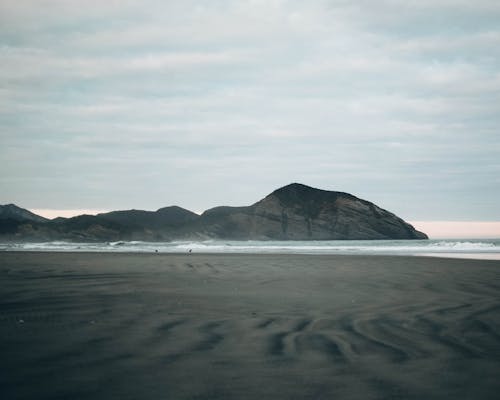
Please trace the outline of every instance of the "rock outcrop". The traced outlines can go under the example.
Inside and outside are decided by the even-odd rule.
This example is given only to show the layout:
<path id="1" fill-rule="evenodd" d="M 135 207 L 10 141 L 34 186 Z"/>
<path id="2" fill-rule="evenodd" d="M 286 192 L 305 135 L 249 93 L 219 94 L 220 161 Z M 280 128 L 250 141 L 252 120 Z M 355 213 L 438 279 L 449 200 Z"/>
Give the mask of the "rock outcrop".
<path id="1" fill-rule="evenodd" d="M 209 237 L 246 240 L 250 239 L 261 240 L 338 240 L 349 239 L 353 240 L 374 239 L 426 239 L 427 235 L 416 230 L 412 226 L 393 214 L 365 200 L 360 199 L 347 193 L 321 190 L 295 183 L 278 189 L 260 201 L 248 207 L 219 207 L 208 210 L 198 219 L 199 232 Z"/>

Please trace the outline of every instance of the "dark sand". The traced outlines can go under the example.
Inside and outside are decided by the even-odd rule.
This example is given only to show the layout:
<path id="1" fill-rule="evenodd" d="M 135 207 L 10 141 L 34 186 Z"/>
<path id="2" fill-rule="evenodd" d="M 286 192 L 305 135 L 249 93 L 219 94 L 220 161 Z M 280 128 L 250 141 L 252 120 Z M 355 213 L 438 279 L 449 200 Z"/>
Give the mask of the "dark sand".
<path id="1" fill-rule="evenodd" d="M 0 399 L 377 399 L 498 399 L 500 395 L 500 261 L 482 261 L 417 257 L 269 255 L 200 255 L 33 253 L 0 253 Z"/>

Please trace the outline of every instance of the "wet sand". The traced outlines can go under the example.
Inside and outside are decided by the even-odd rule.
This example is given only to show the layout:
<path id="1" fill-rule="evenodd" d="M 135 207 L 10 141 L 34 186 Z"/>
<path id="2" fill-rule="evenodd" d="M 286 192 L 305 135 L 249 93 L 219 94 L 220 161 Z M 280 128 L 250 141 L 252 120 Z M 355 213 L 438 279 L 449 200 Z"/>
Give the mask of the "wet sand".
<path id="1" fill-rule="evenodd" d="M 469 260 L 416 257 L 361 256 L 146 254 L 39 253 L 0 253 L 0 399 L 391 399 L 497 399 L 500 391 L 500 261 Z"/>

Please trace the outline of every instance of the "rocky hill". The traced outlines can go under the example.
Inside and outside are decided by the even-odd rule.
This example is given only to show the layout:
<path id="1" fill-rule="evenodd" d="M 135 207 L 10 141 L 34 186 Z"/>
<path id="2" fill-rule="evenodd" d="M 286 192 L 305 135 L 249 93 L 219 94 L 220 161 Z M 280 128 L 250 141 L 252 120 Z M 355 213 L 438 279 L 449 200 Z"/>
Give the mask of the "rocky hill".
<path id="1" fill-rule="evenodd" d="M 107 241 L 130 240 L 163 241 L 183 239 L 282 240 L 405 239 L 426 239 L 427 235 L 418 231 L 400 218 L 368 201 L 360 199 L 347 193 L 321 190 L 297 183 L 293 183 L 275 191 L 253 205 L 242 207 L 217 207 L 206 211 L 200 216 L 188 210 L 175 206 L 162 208 L 156 211 L 130 210 L 105 213 L 94 216 L 84 215 L 71 218 L 57 218 L 53 220 L 47 220 L 28 211 L 16 207 L 16 219 L 0 217 L 0 237 L 4 240 L 60 240 L 83 241 Z M 11 209 L 13 205 L 0 206 L 0 210 Z"/>
<path id="2" fill-rule="evenodd" d="M 277 190 L 258 202 L 248 207 L 219 207 L 206 211 L 196 222 L 198 227 L 197 231 L 209 237 L 242 239 L 306 240 L 379 239 L 424 239 L 428 237 L 423 233 L 416 231 L 412 226 L 393 214 L 365 200 L 360 199 L 347 193 L 321 190 L 300 184 L 294 183 Z"/>

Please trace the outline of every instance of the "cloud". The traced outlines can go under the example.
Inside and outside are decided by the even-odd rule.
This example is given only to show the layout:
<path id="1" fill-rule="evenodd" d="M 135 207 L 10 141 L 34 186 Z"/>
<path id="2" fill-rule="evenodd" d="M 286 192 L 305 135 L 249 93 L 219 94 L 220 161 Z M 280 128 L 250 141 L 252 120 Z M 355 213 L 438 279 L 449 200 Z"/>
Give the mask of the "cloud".
<path id="1" fill-rule="evenodd" d="M 467 211 L 471 218 L 500 218 L 493 200 L 499 197 L 499 155 L 500 52 L 498 48 L 500 7 L 493 1 L 466 2 L 448 1 L 319 1 L 311 3 L 295 1 L 220 1 L 205 3 L 194 1 L 90 1 L 82 8 L 77 1 L 62 1 L 0 3 L 0 158 L 3 168 L 0 174 L 0 191 L 7 202 L 16 201 L 37 208 L 153 208 L 175 203 L 199 210 L 224 202 L 244 205 L 283 184 L 298 180 L 323 188 L 353 192 L 411 218 L 458 218 Z M 210 189 L 220 184 L 225 192 Z M 191 196 L 201 190 L 207 195 Z"/>
<path id="2" fill-rule="evenodd" d="M 4 47 L 0 50 L 3 61 L 2 74 L 5 80 L 26 80 L 48 78 L 52 80 L 108 77 L 108 76 L 144 73 L 151 71 L 159 71 L 165 73 L 188 68 L 204 68 L 208 66 L 217 66 L 231 64 L 243 63 L 247 57 L 243 54 L 224 52 L 204 52 L 166 53 L 146 54 L 139 56 L 120 57 L 116 58 L 108 57 L 100 57 L 62 56 L 45 51 L 34 49 Z"/>

